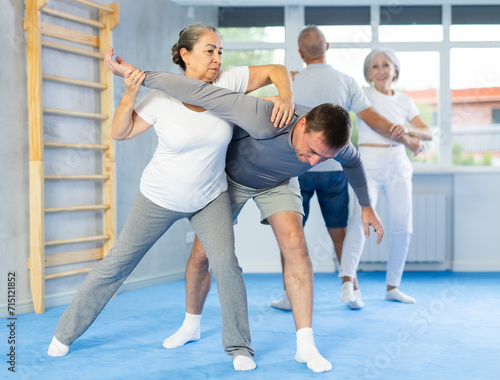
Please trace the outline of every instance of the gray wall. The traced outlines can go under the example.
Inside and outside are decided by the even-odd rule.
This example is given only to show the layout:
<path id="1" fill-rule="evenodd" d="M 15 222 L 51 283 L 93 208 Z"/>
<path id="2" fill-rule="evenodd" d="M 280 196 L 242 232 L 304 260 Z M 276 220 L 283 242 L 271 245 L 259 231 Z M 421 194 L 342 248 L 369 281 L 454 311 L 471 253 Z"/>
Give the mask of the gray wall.
<path id="1" fill-rule="evenodd" d="M 2 9 L 0 13 L 0 64 L 4 69 L 0 74 L 0 112 L 2 116 L 0 146 L 0 192 L 1 196 L 0 211 L 0 306 L 5 302 L 7 295 L 7 271 L 16 271 L 19 294 L 18 299 L 25 298 L 29 295 L 26 266 L 29 248 L 28 171 L 28 131 L 26 73 L 26 46 L 23 25 L 24 6 L 23 2 L 1 0 L 0 5 Z"/>
<path id="2" fill-rule="evenodd" d="M 23 28 L 24 2 L 16 0 L 0 0 L 0 62 L 2 69 L 0 76 L 0 112 L 2 116 L 2 137 L 0 141 L 0 186 L 2 198 L 0 205 L 0 318 L 4 315 L 7 296 L 7 272 L 16 271 L 17 301 L 17 313 L 33 311 L 32 307 L 27 260 L 29 256 L 29 211 L 27 86 L 26 37 Z M 216 24 L 218 10 L 214 7 L 182 7 L 166 0 L 120 0 L 120 24 L 115 28 L 113 36 L 115 53 L 142 69 L 157 69 L 178 72 L 178 68 L 171 63 L 170 48 L 177 40 L 179 31 L 196 20 Z M 180 221 L 154 246 L 121 288 L 125 290 L 159 283 L 183 277 L 190 246 L 186 242 L 186 232 L 192 229 L 188 221 Z M 116 143 L 117 183 L 117 230 L 121 230 L 138 189 L 141 173 L 153 154 L 157 141 L 153 130 L 132 140 Z M 61 216 L 49 216 L 47 220 L 46 240 L 60 239 L 99 234 L 100 217 L 94 211 Z M 87 80 L 98 80 L 98 66 L 93 60 L 45 49 L 42 64 L 45 73 Z M 75 109 L 75 103 L 81 111 L 99 112 L 98 99 L 93 90 L 58 85 L 47 82 L 44 86 L 44 106 L 65 109 Z M 91 173 L 99 167 L 99 154 L 88 152 L 60 152 L 45 149 L 46 174 Z M 76 141 L 97 142 L 100 136 L 92 131 L 94 126 L 86 120 L 46 116 L 44 120 L 45 138 L 49 141 Z M 74 205 L 77 198 L 81 205 L 99 202 L 99 186 L 94 184 L 85 185 L 85 193 L 74 184 L 46 184 L 45 206 Z M 68 303 L 83 280 L 84 274 L 46 281 L 46 307 Z M 86 17 L 96 15 L 89 8 L 63 0 L 51 0 L 49 7 Z M 119 102 L 125 89 L 121 78 L 115 78 L 115 107 Z M 48 249 L 46 253 L 89 248 L 93 244 Z M 47 269 L 47 273 L 89 266 L 85 263 Z M 73 24 L 78 30 L 90 32 L 90 28 Z M 70 22 L 58 21 L 58 25 L 69 26 Z M 103 4 L 109 1 L 96 1 Z"/>

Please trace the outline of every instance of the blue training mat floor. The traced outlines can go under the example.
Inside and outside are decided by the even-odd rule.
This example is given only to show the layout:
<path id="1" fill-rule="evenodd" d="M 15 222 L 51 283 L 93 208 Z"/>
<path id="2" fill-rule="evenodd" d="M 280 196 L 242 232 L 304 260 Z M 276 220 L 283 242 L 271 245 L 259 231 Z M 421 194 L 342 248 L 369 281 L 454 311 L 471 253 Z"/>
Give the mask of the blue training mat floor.
<path id="1" fill-rule="evenodd" d="M 276 379 L 379 379 L 383 380 L 434 379 L 500 379 L 500 273 L 406 272 L 400 290 L 417 299 L 416 305 L 385 301 L 385 272 L 365 272 L 358 275 L 366 307 L 354 312 L 339 301 L 340 281 L 335 274 L 316 274 L 313 328 L 317 349 L 335 366 L 331 372 L 316 374 L 294 359 L 296 344 L 295 330 L 292 313 L 270 308 L 271 301 L 282 297 L 281 274 L 244 274 L 248 293 L 249 315 L 252 332 L 252 346 L 256 352 L 257 370 L 240 373 L 233 370 L 231 358 L 224 353 L 221 340 L 221 319 L 215 283 L 208 297 L 201 322 L 201 340 L 170 351 L 162 347 L 162 341 L 176 331 L 183 321 L 185 309 L 184 280 L 120 294 L 110 302 L 88 331 L 71 346 L 69 354 L 62 358 L 50 358 L 46 352 L 59 318 L 67 306 L 50 308 L 43 314 L 25 314 L 16 316 L 16 373 L 8 371 L 7 319 L 2 319 L 3 337 L 0 379 Z"/>

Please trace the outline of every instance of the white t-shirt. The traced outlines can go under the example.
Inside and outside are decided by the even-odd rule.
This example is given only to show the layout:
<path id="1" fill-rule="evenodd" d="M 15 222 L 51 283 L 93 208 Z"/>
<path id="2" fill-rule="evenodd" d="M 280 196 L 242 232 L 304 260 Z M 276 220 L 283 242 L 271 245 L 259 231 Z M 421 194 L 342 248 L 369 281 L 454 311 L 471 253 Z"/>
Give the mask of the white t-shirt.
<path id="1" fill-rule="evenodd" d="M 161 207 L 180 212 L 193 212 L 201 209 L 228 188 L 225 172 L 225 160 L 227 148 L 232 136 L 233 128 L 232 124 L 218 117 L 209 111 L 195 112 L 184 106 L 182 102 L 158 90 L 151 90 L 135 108 L 138 115 L 145 121 L 153 126 L 158 137 L 158 145 L 153 157 L 142 174 L 140 190 L 143 195 Z M 249 78 L 249 70 L 246 66 L 223 70 L 214 85 L 242 93 L 246 92 Z"/>
<path id="2" fill-rule="evenodd" d="M 395 123 L 399 124 L 403 126 L 415 117 L 419 115 L 419 111 L 413 99 L 407 95 L 401 92 L 395 91 L 393 95 L 387 95 L 379 92 L 373 86 L 369 87 L 362 87 L 371 102 L 373 107 L 376 112 Z M 387 144 L 396 145 L 401 143 L 385 137 L 379 134 L 372 129 L 358 117 L 358 144 L 366 143 L 379 144 Z"/>
<path id="3" fill-rule="evenodd" d="M 309 64 L 306 68 L 296 75 L 293 83 L 295 103 L 311 107 L 314 107 L 324 103 L 335 103 L 348 111 L 352 111 L 358 113 L 372 106 L 363 91 L 353 78 L 335 69 L 330 65 L 326 63 Z M 330 159 L 315 166 L 308 172 L 319 171 L 342 171 L 342 166 L 336 161 Z"/>

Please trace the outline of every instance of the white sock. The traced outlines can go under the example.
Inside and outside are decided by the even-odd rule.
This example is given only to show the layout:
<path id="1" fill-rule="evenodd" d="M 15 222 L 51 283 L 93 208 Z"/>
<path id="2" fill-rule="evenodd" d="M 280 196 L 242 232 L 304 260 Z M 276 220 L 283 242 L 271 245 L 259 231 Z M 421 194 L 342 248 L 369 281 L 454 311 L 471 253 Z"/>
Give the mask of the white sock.
<path id="1" fill-rule="evenodd" d="M 186 312 L 185 318 L 183 323 L 176 333 L 165 339 L 163 343 L 163 347 L 170 349 L 182 346 L 189 342 L 199 340 L 201 335 L 200 332 L 200 325 L 201 315 L 190 314 Z"/>
<path id="2" fill-rule="evenodd" d="M 313 332 L 312 328 L 308 327 L 297 330 L 297 351 L 295 357 L 296 361 L 307 364 L 307 367 L 315 372 L 324 372 L 329 371 L 333 368 L 332 364 L 321 355 L 317 349 L 314 342 Z"/>
<path id="3" fill-rule="evenodd" d="M 251 358 L 243 355 L 239 355 L 234 358 L 233 362 L 233 366 L 236 371 L 248 371 L 252 370 L 256 368 L 256 364 L 254 360 Z"/>
<path id="4" fill-rule="evenodd" d="M 275 301 L 272 302 L 271 306 L 278 309 L 285 310 L 289 311 L 292 310 L 292 307 L 286 291 L 286 289 L 283 294 L 283 295 L 282 299 Z"/>
<path id="5" fill-rule="evenodd" d="M 62 357 L 68 354 L 69 348 L 70 347 L 58 341 L 54 335 L 47 352 L 49 356 L 58 357 Z"/>
<path id="6" fill-rule="evenodd" d="M 416 302 L 415 298 L 409 296 L 400 291 L 398 288 L 395 288 L 391 290 L 386 292 L 385 300 L 386 299 L 387 300 L 396 301 L 404 303 L 414 303 Z"/>
<path id="7" fill-rule="evenodd" d="M 359 288 L 358 290 L 354 290 L 355 301 L 349 303 L 349 307 L 353 310 L 357 310 L 363 308 L 365 305 L 364 301 L 363 303 L 361 292 Z"/>
<path id="8" fill-rule="evenodd" d="M 353 282 L 351 281 L 347 281 L 342 284 L 341 294 L 340 295 L 340 300 L 344 303 L 348 304 L 355 301 L 354 291 Z"/>

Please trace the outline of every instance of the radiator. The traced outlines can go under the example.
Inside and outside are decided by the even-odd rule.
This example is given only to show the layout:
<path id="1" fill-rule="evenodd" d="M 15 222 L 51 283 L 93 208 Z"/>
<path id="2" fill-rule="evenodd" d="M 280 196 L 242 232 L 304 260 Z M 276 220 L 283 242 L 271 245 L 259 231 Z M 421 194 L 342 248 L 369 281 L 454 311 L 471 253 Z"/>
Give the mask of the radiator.
<path id="1" fill-rule="evenodd" d="M 445 255 L 446 220 L 445 207 L 445 194 L 413 194 L 413 233 L 406 262 L 409 263 L 422 263 L 445 262 Z M 371 230 L 370 237 L 366 243 L 360 263 L 384 263 L 386 262 L 390 238 L 390 232 L 388 214 L 386 201 L 384 195 L 380 194 L 379 201 L 377 207 L 377 212 L 382 220 L 385 233 L 383 241 L 380 245 L 376 244 L 376 235 Z"/>

